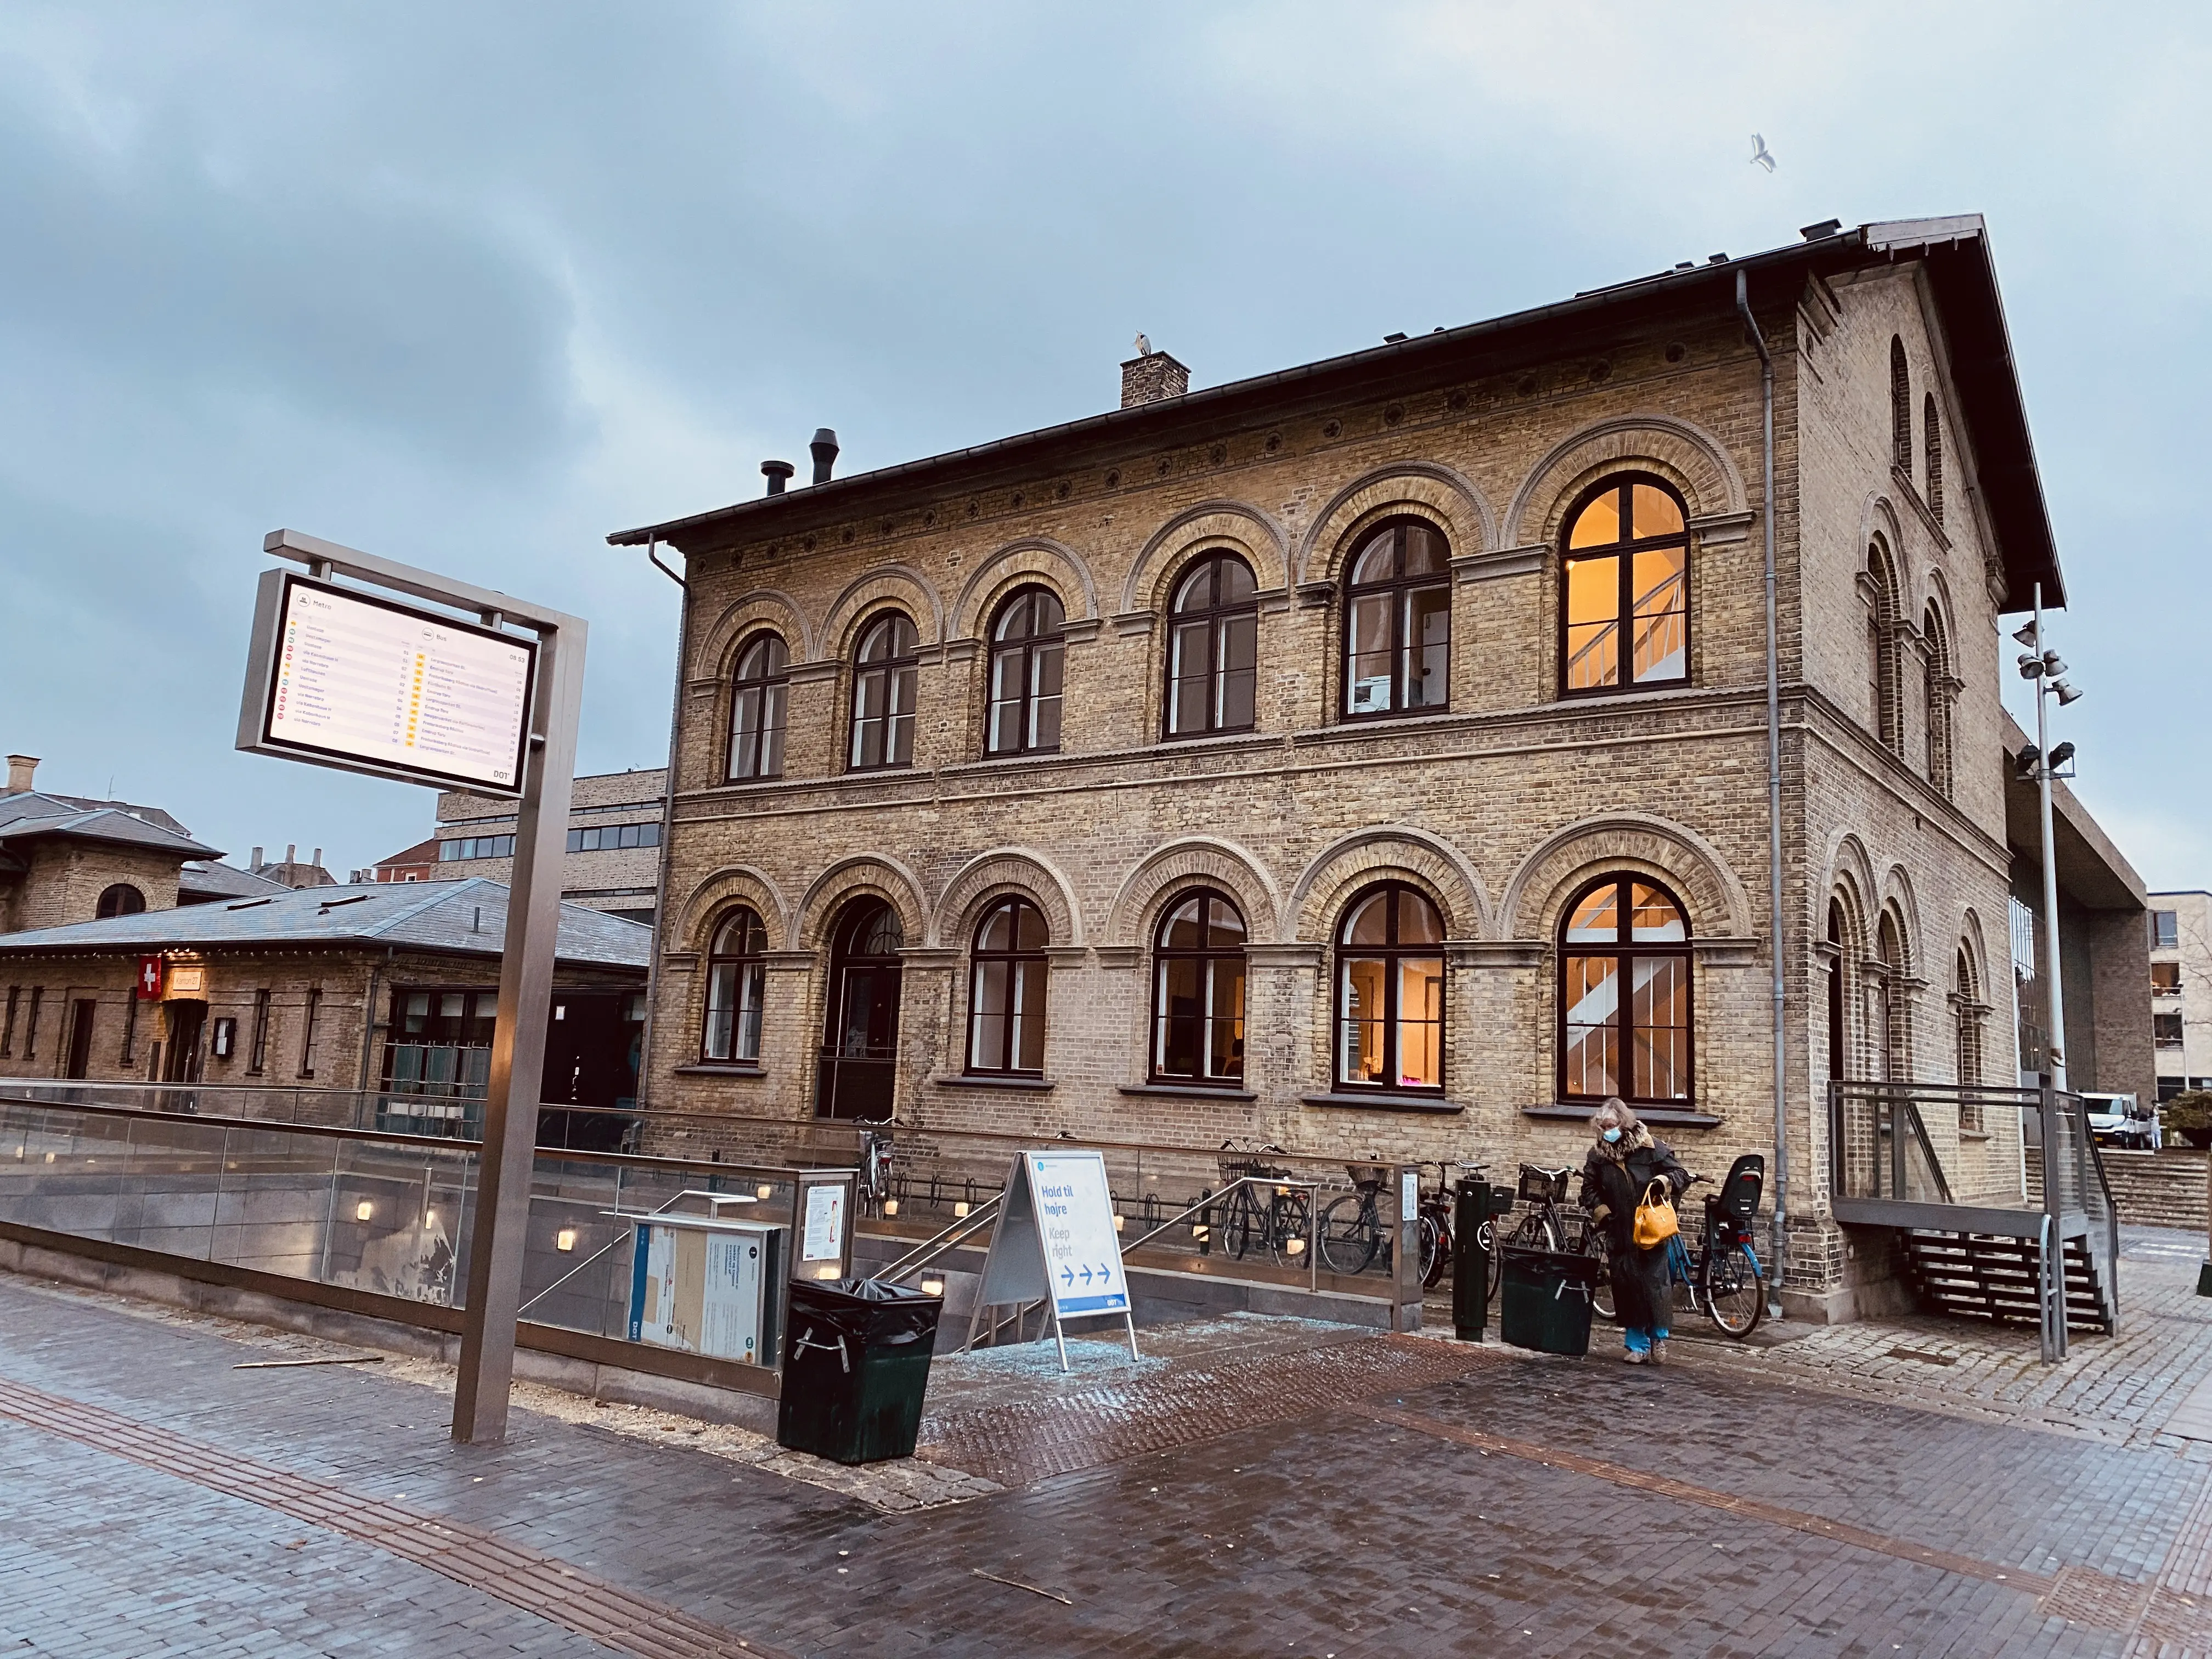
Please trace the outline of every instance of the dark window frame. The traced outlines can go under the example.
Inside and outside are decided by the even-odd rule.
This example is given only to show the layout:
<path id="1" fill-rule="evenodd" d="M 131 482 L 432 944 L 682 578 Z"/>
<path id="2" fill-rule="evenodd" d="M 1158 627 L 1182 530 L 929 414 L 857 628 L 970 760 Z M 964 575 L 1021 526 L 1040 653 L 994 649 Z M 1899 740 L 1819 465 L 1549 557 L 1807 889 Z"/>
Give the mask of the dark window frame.
<path id="1" fill-rule="evenodd" d="M 1043 1075 L 1043 1048 L 1048 1032 L 1050 931 L 1041 906 L 1024 894 L 1006 894 L 987 905 L 971 937 L 964 1074 L 981 1077 L 1040 1078 Z M 978 1054 L 981 991 L 988 966 L 1002 963 L 1006 968 L 1007 1006 L 1000 1013 L 1000 1054 L 994 1060 Z M 1038 1029 L 1036 1066 L 1018 1065 L 1022 1024 L 1032 1019 Z M 1014 943 L 1004 949 L 986 947 L 982 942 L 995 916 L 1009 911 L 1008 936 Z M 1044 944 L 1026 947 L 1021 944 L 1023 912 L 1034 917 Z M 1032 985 L 1036 993 L 1034 1012 L 1030 1012 L 1021 988 Z"/>
<path id="2" fill-rule="evenodd" d="M 1028 583 L 1018 587 L 995 607 L 986 633 L 984 687 L 984 754 L 992 758 L 1060 752 L 1066 714 L 1066 609 L 1059 595 L 1043 584 Z M 1014 708 L 1019 735 L 1017 743 L 1000 744 L 997 715 L 1002 706 Z M 1011 699 L 997 695 L 1001 661 L 1018 664 L 1019 691 Z M 1059 690 L 1048 693 L 1038 689 L 1041 665 L 1048 659 L 1057 662 Z M 1049 742 L 1039 738 L 1043 703 L 1055 704 Z M 1018 614 L 1028 617 L 1030 632 L 1004 639 L 1001 633 Z M 1057 621 L 1043 626 L 1036 622 L 1040 600 L 1059 613 Z"/>
<path id="3" fill-rule="evenodd" d="M 0 1024 L 0 1057 L 12 1057 L 16 1021 L 22 988 L 17 984 L 9 988 L 6 1002 L 4 1024 Z"/>
<path id="4" fill-rule="evenodd" d="M 759 1060 L 765 1024 L 765 927 L 758 913 L 750 905 L 738 904 L 719 917 L 710 935 L 707 963 L 706 996 L 701 1030 L 700 1060 L 711 1064 L 753 1063 Z M 720 1053 L 715 1053 L 716 996 L 722 968 L 730 968 L 730 981 L 735 994 L 728 1006 L 728 1031 Z M 743 1053 L 749 992 L 752 999 L 752 1054 Z M 725 951 L 722 945 L 734 927 L 738 934 L 737 949 Z"/>
<path id="5" fill-rule="evenodd" d="M 783 775 L 784 746 L 788 726 L 789 649 L 781 635 L 770 628 L 748 634 L 733 657 L 729 706 L 728 741 L 725 750 L 726 781 L 742 782 L 781 778 Z M 753 653 L 771 646 L 781 655 L 779 665 L 748 674 L 748 662 Z M 749 693 L 756 696 L 761 714 L 749 737 L 741 731 L 741 705 Z M 743 770 L 738 764 L 739 744 L 747 744 L 750 751 Z M 772 729 L 775 739 L 772 766 L 764 763 Z M 772 726 L 766 714 L 772 703 L 775 718 Z"/>
<path id="6" fill-rule="evenodd" d="M 1909 367 L 1906 353 L 1900 337 L 1893 334 L 1890 344 L 1892 437 L 1892 456 L 1893 466 L 1909 477 L 1912 467 L 1911 410 Z"/>
<path id="7" fill-rule="evenodd" d="M 1248 1055 L 1246 1036 L 1249 989 L 1249 925 L 1237 900 L 1217 887 L 1199 886 L 1179 890 L 1163 908 L 1153 937 L 1152 988 L 1146 1077 L 1150 1082 L 1200 1089 L 1242 1090 L 1244 1086 Z M 1173 963 L 1198 963 L 1205 981 L 1202 1004 L 1196 1016 L 1201 1034 L 1197 1047 L 1201 1070 L 1193 1073 L 1169 1071 L 1162 1066 L 1171 1016 L 1166 1006 L 1167 983 Z M 1209 1070 L 1212 1045 L 1205 1039 L 1212 1022 L 1213 975 L 1220 964 L 1232 963 L 1237 970 L 1233 1070 L 1218 1073 Z M 1169 943 L 1169 930 L 1176 915 L 1193 901 L 1202 902 L 1201 944 L 1194 947 Z M 1238 920 L 1237 942 L 1232 945 L 1212 944 L 1212 904 L 1224 905 Z"/>
<path id="8" fill-rule="evenodd" d="M 1556 634 L 1559 694 L 1563 700 L 1613 696 L 1652 689 L 1687 686 L 1692 684 L 1695 638 L 1692 582 L 1695 548 L 1688 504 L 1671 483 L 1652 473 L 1631 471 L 1612 473 L 1582 493 L 1563 520 L 1558 550 L 1559 556 Z M 1681 672 L 1667 678 L 1637 678 L 1634 672 L 1635 556 L 1677 549 L 1681 550 Z M 1570 565 L 1577 561 L 1610 556 L 1619 563 L 1616 608 L 1613 616 L 1620 678 L 1611 684 L 1577 687 L 1570 684 L 1571 669 Z M 1622 495 L 1622 523 L 1630 532 L 1612 543 L 1571 549 L 1571 538 L 1584 513 L 1608 492 Z M 1633 492 L 1638 484 L 1656 489 L 1672 500 L 1682 520 L 1682 528 L 1649 537 L 1634 536 Z"/>
<path id="9" fill-rule="evenodd" d="M 1360 888 L 1343 905 L 1334 931 L 1335 957 L 1331 977 L 1331 1074 L 1337 1091 L 1381 1095 L 1443 1097 L 1449 1072 L 1450 1027 L 1450 975 L 1443 913 L 1426 892 L 1408 882 L 1387 880 Z M 1432 1085 L 1406 1083 L 1402 1041 L 1402 963 L 1418 958 L 1438 963 L 1440 988 L 1437 1039 L 1437 1083 Z M 1384 964 L 1382 1023 L 1389 1079 L 1380 1082 L 1346 1076 L 1346 1027 L 1357 1023 L 1347 1018 L 1350 963 L 1378 959 Z M 1401 941 L 1399 895 L 1410 895 L 1435 915 L 1439 937 L 1435 942 Z M 1387 896 L 1385 942 L 1373 945 L 1351 943 L 1346 936 L 1362 906 L 1376 896 Z"/>
<path id="10" fill-rule="evenodd" d="M 2157 949 L 2178 948 L 2179 914 L 2176 910 L 2151 909 L 2148 914 L 2151 948 Z"/>
<path id="11" fill-rule="evenodd" d="M 132 883 L 118 882 L 110 884 L 102 890 L 96 902 L 95 919 L 106 919 L 143 913 L 147 908 L 144 892 Z"/>
<path id="12" fill-rule="evenodd" d="M 140 1000 L 135 985 L 125 1000 L 125 1016 L 118 1060 L 118 1066 L 129 1066 L 135 1063 L 135 1039 Z"/>
<path id="13" fill-rule="evenodd" d="M 268 988 L 255 990 L 252 1024 L 249 1036 L 247 1075 L 262 1075 L 265 1069 L 272 993 Z"/>
<path id="14" fill-rule="evenodd" d="M 848 772 L 866 773 L 911 769 L 918 718 L 919 667 L 921 642 L 918 628 L 902 610 L 889 609 L 874 613 L 865 620 L 855 636 L 848 714 L 847 756 Z M 894 643 L 902 623 L 912 641 L 908 649 L 870 660 L 864 656 L 880 630 L 889 629 Z M 872 716 L 862 714 L 866 686 L 880 679 L 884 688 L 884 714 Z M 864 725 L 882 727 L 881 759 L 863 761 Z M 904 720 L 908 754 L 902 758 L 890 758 L 895 750 L 898 721 Z M 909 706 L 902 712 L 896 706 L 896 693 L 902 684 L 909 695 Z"/>
<path id="15" fill-rule="evenodd" d="M 27 1003 L 25 1048 L 22 1057 L 27 1060 L 36 1060 L 36 1044 L 40 1017 L 43 1000 L 44 986 L 33 986 Z"/>
<path id="16" fill-rule="evenodd" d="M 1163 661 L 1164 685 L 1160 732 L 1164 741 L 1254 731 L 1257 722 L 1257 579 L 1246 560 L 1227 550 L 1213 549 L 1200 552 L 1176 576 L 1166 615 Z M 1229 677 L 1237 671 L 1226 667 L 1228 630 L 1242 622 L 1249 623 L 1251 638 L 1251 717 L 1239 723 L 1221 718 Z M 1203 678 L 1206 688 L 1206 711 L 1203 723 L 1182 729 L 1176 726 L 1178 684 Z M 1202 675 L 1176 674 L 1179 635 L 1202 626 L 1205 631 L 1206 663 Z M 1224 601 L 1220 599 L 1223 569 L 1231 565 L 1242 570 L 1251 589 L 1246 599 Z M 1201 574 L 1207 581 L 1206 603 L 1186 610 L 1176 609 L 1176 599 Z"/>
<path id="17" fill-rule="evenodd" d="M 1697 1030 L 1693 936 L 1689 909 L 1673 888 L 1640 872 L 1613 871 L 1595 878 L 1577 887 L 1562 909 L 1557 933 L 1558 963 L 1554 988 L 1558 1003 L 1554 1034 L 1557 1049 L 1556 1083 L 1561 1103 L 1599 1104 L 1607 1096 L 1570 1092 L 1568 1084 L 1569 957 L 1602 957 L 1613 961 L 1615 1054 L 1613 1093 L 1634 1108 L 1693 1109 L 1697 1097 Z M 1665 1097 L 1631 1092 L 1636 1081 L 1632 1009 L 1635 960 L 1665 957 L 1679 962 L 1683 1006 L 1683 1091 Z M 1680 920 L 1684 938 L 1679 942 L 1633 940 L 1633 889 L 1641 884 L 1665 897 Z M 1589 896 L 1608 886 L 1615 888 L 1616 929 L 1613 941 L 1569 941 L 1566 935 L 1577 910 Z"/>
<path id="18" fill-rule="evenodd" d="M 1343 681 L 1339 702 L 1340 718 L 1347 722 L 1392 719 L 1415 719 L 1449 713 L 1454 601 L 1451 540 L 1441 527 L 1418 515 L 1401 515 L 1386 520 L 1363 534 L 1345 563 L 1340 672 Z M 1445 625 L 1443 700 L 1413 708 L 1407 706 L 1406 602 L 1416 592 L 1431 590 L 1443 592 Z M 1356 656 L 1356 618 L 1359 600 L 1383 595 L 1390 596 L 1391 640 L 1390 706 L 1379 709 L 1355 710 L 1352 705 Z M 1438 571 L 1406 574 L 1406 531 L 1417 528 L 1436 538 L 1442 548 L 1442 567 Z M 1380 538 L 1394 536 L 1392 577 L 1363 582 L 1355 579 L 1358 566 Z"/>
<path id="19" fill-rule="evenodd" d="M 320 987 L 308 988 L 306 996 L 298 1077 L 310 1079 L 315 1076 L 314 1048 L 324 994 Z"/>

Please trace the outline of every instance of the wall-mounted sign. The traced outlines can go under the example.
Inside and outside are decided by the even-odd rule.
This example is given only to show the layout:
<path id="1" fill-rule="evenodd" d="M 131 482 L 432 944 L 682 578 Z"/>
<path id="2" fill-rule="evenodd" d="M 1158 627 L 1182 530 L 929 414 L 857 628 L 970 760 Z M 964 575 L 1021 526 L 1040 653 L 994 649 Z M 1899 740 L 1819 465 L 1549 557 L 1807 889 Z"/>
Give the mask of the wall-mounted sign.
<path id="1" fill-rule="evenodd" d="M 163 958 L 157 956 L 149 956 L 140 958 L 136 981 L 137 997 L 142 1000 L 156 1000 L 162 996 L 166 976 L 166 965 Z"/>
<path id="2" fill-rule="evenodd" d="M 167 971 L 166 994 L 172 997 L 197 997 L 204 995 L 206 986 L 206 969 L 199 964 L 172 966 Z"/>
<path id="3" fill-rule="evenodd" d="M 465 787 L 491 794 L 520 795 L 538 647 L 533 641 L 288 572 L 270 569 L 260 581 L 237 747 L 440 787 Z"/>

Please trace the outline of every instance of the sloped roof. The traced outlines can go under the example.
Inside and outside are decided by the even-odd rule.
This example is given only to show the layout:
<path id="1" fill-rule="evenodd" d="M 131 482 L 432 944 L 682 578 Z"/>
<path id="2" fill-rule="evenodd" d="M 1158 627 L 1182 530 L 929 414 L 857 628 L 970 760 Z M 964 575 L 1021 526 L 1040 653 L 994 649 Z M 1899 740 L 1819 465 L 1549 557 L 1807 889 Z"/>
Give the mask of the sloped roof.
<path id="1" fill-rule="evenodd" d="M 1740 272 L 1756 307 L 1795 298 L 1808 278 L 1911 258 L 1923 260 L 1954 353 L 1953 371 L 2006 573 L 2005 611 L 2027 609 L 2034 582 L 2042 582 L 2045 605 L 2063 605 L 2063 587 L 1984 222 L 1978 214 L 1841 227 L 1741 259 L 1721 256 L 1578 294 L 1571 299 L 960 449 L 608 535 L 615 546 L 667 542 L 688 555 L 731 544 L 749 534 L 801 532 L 852 515 L 1024 477 L 1079 450 L 1087 453 L 1193 441 L 1255 419 L 1279 418 L 1285 405 L 1506 370 L 1665 316 L 1729 314 Z"/>
<path id="2" fill-rule="evenodd" d="M 148 821 L 121 805 L 90 804 L 33 791 L 0 796 L 0 847 L 43 838 L 79 839 L 173 853 L 184 859 L 221 859 L 222 852 L 199 842 L 181 830 Z"/>
<path id="3" fill-rule="evenodd" d="M 179 893 L 210 899 L 258 897 L 291 890 L 286 884 L 243 868 L 213 860 L 193 860 L 186 862 L 179 872 Z"/>
<path id="4" fill-rule="evenodd" d="M 477 877 L 448 882 L 348 884 L 277 891 L 270 895 L 0 935 L 0 958 L 27 952 L 152 952 L 164 949 L 387 945 L 495 957 L 503 949 L 507 885 Z M 566 902 L 562 906 L 556 957 L 570 964 L 646 969 L 649 961 L 653 928 Z"/>

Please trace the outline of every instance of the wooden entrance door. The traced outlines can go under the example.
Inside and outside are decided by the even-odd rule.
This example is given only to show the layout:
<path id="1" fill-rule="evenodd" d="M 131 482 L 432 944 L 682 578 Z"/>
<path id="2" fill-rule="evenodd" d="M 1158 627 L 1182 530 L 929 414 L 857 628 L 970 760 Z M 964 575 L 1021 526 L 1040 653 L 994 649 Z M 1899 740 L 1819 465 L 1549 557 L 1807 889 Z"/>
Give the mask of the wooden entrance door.
<path id="1" fill-rule="evenodd" d="M 164 1068 L 164 1082 L 191 1085 L 200 1082 L 202 1073 L 202 1043 L 207 1006 L 204 1001 L 176 1000 L 166 1003 L 168 1035 Z"/>
<path id="2" fill-rule="evenodd" d="M 833 926 L 830 981 L 817 1082 L 817 1116 L 878 1121 L 891 1117 L 894 1101 L 896 1037 L 901 991 L 902 929 L 896 911 L 881 899 L 863 896 L 847 904 Z"/>
<path id="3" fill-rule="evenodd" d="M 91 1045 L 97 1002 L 91 999 L 79 999 L 73 1003 L 65 1076 L 71 1079 L 83 1079 L 88 1077 Z"/>

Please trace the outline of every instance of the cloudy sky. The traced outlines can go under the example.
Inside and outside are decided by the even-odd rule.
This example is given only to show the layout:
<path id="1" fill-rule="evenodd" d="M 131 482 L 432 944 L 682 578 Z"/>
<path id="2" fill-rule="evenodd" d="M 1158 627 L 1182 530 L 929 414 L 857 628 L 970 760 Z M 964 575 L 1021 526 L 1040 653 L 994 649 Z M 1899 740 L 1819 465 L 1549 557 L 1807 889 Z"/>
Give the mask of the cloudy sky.
<path id="1" fill-rule="evenodd" d="M 2083 755 L 2080 789 L 2154 885 L 2212 887 L 2212 787 L 2205 726 L 2203 387 L 2212 377 L 2211 246 L 2199 168 L 2212 133 L 2212 27 L 2194 6 L 1638 4 L 54 4 L 9 0 L 0 25 L 0 748 L 44 756 L 43 785 L 164 805 L 220 848 L 319 844 L 342 874 L 426 833 L 429 793 L 232 752 L 244 640 L 263 532 L 284 525 L 563 606 L 592 623 L 581 766 L 657 765 L 666 746 L 675 589 L 605 532 L 757 494 L 763 455 L 803 460 L 812 428 L 835 425 L 854 471 L 1101 410 L 1139 327 L 1210 384 L 1545 301 L 1687 258 L 1778 245 L 1804 224 L 1978 210 L 1988 216 L 2074 605 L 2053 631 L 2090 696 L 2066 716 Z M 1754 128 L 1781 162 L 1771 177 L 1747 163 Z"/>

